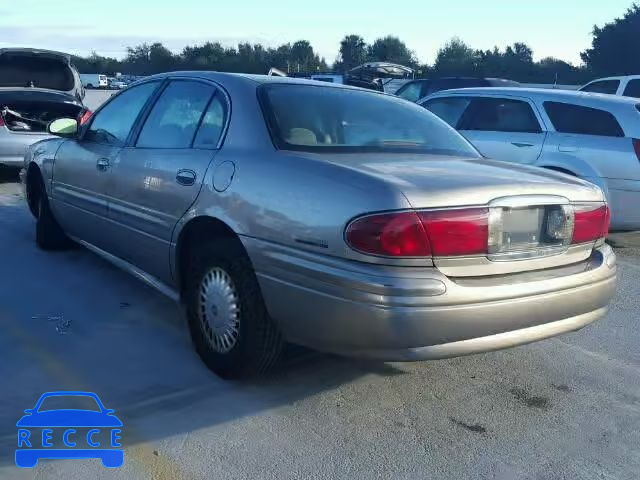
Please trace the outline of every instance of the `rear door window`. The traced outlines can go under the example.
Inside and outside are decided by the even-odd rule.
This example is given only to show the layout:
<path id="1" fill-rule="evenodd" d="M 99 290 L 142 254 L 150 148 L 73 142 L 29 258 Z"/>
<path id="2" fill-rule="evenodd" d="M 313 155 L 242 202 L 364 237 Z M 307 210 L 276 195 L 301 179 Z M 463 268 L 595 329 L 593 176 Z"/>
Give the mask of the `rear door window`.
<path id="1" fill-rule="evenodd" d="M 203 117 L 195 137 L 193 144 L 193 148 L 215 148 L 217 147 L 225 125 L 227 112 L 226 107 L 226 103 L 220 94 L 216 94 L 210 103 Z"/>
<path id="2" fill-rule="evenodd" d="M 634 79 L 629 81 L 623 93 L 624 96 L 639 98 L 640 98 L 640 79 Z"/>
<path id="3" fill-rule="evenodd" d="M 191 145 L 206 108 L 215 91 L 213 87 L 206 84 L 194 81 L 180 81 L 172 81 L 162 93 L 153 107 L 140 133 L 136 146 L 140 148 L 189 148 Z"/>
<path id="4" fill-rule="evenodd" d="M 474 98 L 464 114 L 458 126 L 459 130 L 534 133 L 542 133 L 540 124 L 529 102 L 519 100 L 495 98 Z"/>
<path id="5" fill-rule="evenodd" d="M 463 114 L 470 103 L 470 99 L 465 97 L 443 97 L 430 100 L 422 104 L 423 106 L 453 127 L 457 128 L 458 123 Z"/>
<path id="6" fill-rule="evenodd" d="M 544 108 L 552 123 L 556 131 L 563 133 L 616 137 L 624 137 L 624 132 L 614 115 L 606 111 L 589 107 L 557 102 L 544 102 Z"/>
<path id="7" fill-rule="evenodd" d="M 579 90 L 581 91 L 586 92 L 609 94 L 616 94 L 620 84 L 620 80 L 604 80 L 600 81 L 596 81 L 588 84 Z"/>

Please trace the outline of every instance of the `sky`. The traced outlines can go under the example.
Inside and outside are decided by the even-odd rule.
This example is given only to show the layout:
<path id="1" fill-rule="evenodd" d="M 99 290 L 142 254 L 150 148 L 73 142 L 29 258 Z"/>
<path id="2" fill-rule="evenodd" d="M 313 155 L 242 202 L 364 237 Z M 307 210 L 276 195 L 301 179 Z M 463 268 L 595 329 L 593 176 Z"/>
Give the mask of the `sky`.
<path id="1" fill-rule="evenodd" d="M 184 46 L 216 40 L 228 47 L 241 42 L 261 43 L 268 47 L 303 39 L 309 40 L 316 51 L 330 63 L 337 57 L 340 41 L 346 34 L 357 33 L 369 42 L 386 35 L 398 36 L 415 53 L 421 63 L 433 63 L 438 50 L 448 39 L 457 36 L 474 48 L 489 49 L 496 45 L 502 48 L 521 40 L 533 48 L 535 60 L 551 56 L 576 64 L 580 64 L 580 52 L 590 46 L 592 26 L 603 24 L 623 15 L 633 0 L 405 0 L 401 2 L 363 0 L 236 0 L 0 0 L 0 47 L 18 46 L 44 48 L 85 55 L 93 50 L 102 55 L 122 58 L 128 45 L 159 41 L 178 53 Z"/>

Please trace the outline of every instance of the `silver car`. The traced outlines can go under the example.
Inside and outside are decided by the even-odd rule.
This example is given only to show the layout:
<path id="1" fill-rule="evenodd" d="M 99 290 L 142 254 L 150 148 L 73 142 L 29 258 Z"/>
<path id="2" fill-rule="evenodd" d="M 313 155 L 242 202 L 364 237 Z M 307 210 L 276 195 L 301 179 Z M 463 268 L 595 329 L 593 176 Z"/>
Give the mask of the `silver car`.
<path id="1" fill-rule="evenodd" d="M 621 76 L 596 79 L 580 88 L 579 91 L 586 92 L 601 93 L 615 95 L 620 95 L 629 97 L 640 98 L 640 75 L 630 75 L 626 76 Z"/>
<path id="2" fill-rule="evenodd" d="M 49 136 L 46 132 L 47 123 L 57 118 L 80 115 L 84 108 L 82 102 L 84 92 L 77 72 L 71 63 L 69 55 L 52 51 L 21 48 L 0 49 L 0 165 L 21 168 L 26 147 Z"/>
<path id="3" fill-rule="evenodd" d="M 210 368 L 225 378 L 255 374 L 273 365 L 286 341 L 330 352 L 389 360 L 435 359 L 511 347 L 578 329 L 604 316 L 616 285 L 616 260 L 612 249 L 604 243 L 610 214 L 601 189 L 591 183 L 551 171 L 483 159 L 463 137 L 427 110 L 392 95 L 301 79 L 186 71 L 150 77 L 111 97 L 82 129 L 73 118 L 54 121 L 49 130 L 62 138 L 34 144 L 25 157 L 25 195 L 36 220 L 36 240 L 41 249 L 61 249 L 74 240 L 185 305 L 190 331 L 197 351 Z"/>
<path id="4" fill-rule="evenodd" d="M 640 230 L 640 105 L 639 99 L 561 90 L 518 88 L 482 88 L 478 89 L 460 89 L 437 93 L 418 102 L 456 128 L 485 156 L 499 160 L 543 167 L 585 179 L 597 185 L 604 191 L 612 210 L 611 229 L 615 231 Z"/>

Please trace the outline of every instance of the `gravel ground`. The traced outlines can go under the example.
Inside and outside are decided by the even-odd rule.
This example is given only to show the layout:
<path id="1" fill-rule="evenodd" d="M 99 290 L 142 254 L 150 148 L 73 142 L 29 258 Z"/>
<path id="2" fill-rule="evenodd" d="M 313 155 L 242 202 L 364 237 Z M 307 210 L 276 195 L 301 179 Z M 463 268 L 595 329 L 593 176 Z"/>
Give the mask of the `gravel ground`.
<path id="1" fill-rule="evenodd" d="M 637 479 L 640 471 L 640 361 L 638 317 L 640 310 L 640 250 L 636 247 L 616 248 L 620 258 L 619 290 L 607 318 L 579 332 L 510 350 L 448 360 L 408 364 L 363 362 L 307 352 L 292 352 L 286 364 L 270 378 L 248 383 L 226 383 L 205 369 L 192 349 L 181 313 L 175 304 L 84 250 L 56 253 L 42 253 L 34 245 L 34 224 L 14 183 L 0 184 L 0 244 L 4 253 L 0 275 L 0 377 L 4 386 L 0 423 L 0 479 L 73 479 L 102 478 L 135 479 L 205 478 L 210 479 L 364 478 L 495 479 Z M 17 419 L 47 390 L 84 390 L 96 392 L 123 422 L 124 467 L 107 471 L 98 460 L 40 461 L 36 469 L 20 470 L 14 465 Z"/>

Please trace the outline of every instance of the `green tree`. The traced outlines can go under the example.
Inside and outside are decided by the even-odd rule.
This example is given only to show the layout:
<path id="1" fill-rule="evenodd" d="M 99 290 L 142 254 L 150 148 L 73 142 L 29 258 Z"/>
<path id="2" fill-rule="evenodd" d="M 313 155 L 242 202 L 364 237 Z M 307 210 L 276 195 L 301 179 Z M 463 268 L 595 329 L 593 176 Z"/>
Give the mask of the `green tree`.
<path id="1" fill-rule="evenodd" d="M 542 83 L 573 84 L 580 84 L 585 83 L 589 80 L 589 75 L 586 69 L 576 67 L 571 64 L 556 58 L 551 57 L 547 57 L 536 63 L 536 83 Z"/>
<path id="2" fill-rule="evenodd" d="M 438 51 L 434 66 L 434 71 L 440 76 L 455 76 L 474 75 L 478 68 L 479 53 L 474 50 L 459 38 L 455 37 L 450 40 Z"/>
<path id="3" fill-rule="evenodd" d="M 372 61 L 385 61 L 413 67 L 416 66 L 417 62 L 412 51 L 398 38 L 393 36 L 387 36 L 382 38 L 377 39 L 373 44 L 368 47 L 368 59 Z"/>
<path id="4" fill-rule="evenodd" d="M 640 72 L 640 5 L 633 3 L 622 18 L 617 18 L 601 27 L 594 26 L 592 34 L 592 46 L 581 54 L 582 59 L 588 68 L 596 74 L 601 76 L 634 74 Z"/>
<path id="5" fill-rule="evenodd" d="M 184 68 L 192 70 L 217 70 L 221 68 L 225 53 L 224 48 L 218 43 L 206 42 L 204 45 L 188 46 L 184 48 L 180 55 Z"/>
<path id="6" fill-rule="evenodd" d="M 367 45 L 362 37 L 358 35 L 352 34 L 344 37 L 340 42 L 339 57 L 334 67 L 337 71 L 347 71 L 366 62 L 367 56 Z"/>
<path id="7" fill-rule="evenodd" d="M 290 61 L 293 67 L 293 70 L 297 72 L 305 72 L 314 71 L 317 67 L 319 63 L 319 58 L 315 53 L 309 41 L 305 40 L 298 40 L 291 46 L 290 57 Z"/>
<path id="8" fill-rule="evenodd" d="M 532 49 L 523 43 L 516 42 L 512 46 L 508 46 L 505 51 L 503 58 L 503 71 L 507 76 L 507 78 L 516 79 L 520 81 L 535 81 L 535 67 L 533 61 L 533 54 Z"/>
<path id="9" fill-rule="evenodd" d="M 149 46 L 149 66 L 147 72 L 150 73 L 158 73 L 175 70 L 179 65 L 178 60 L 174 54 L 162 44 L 157 42 Z"/>

